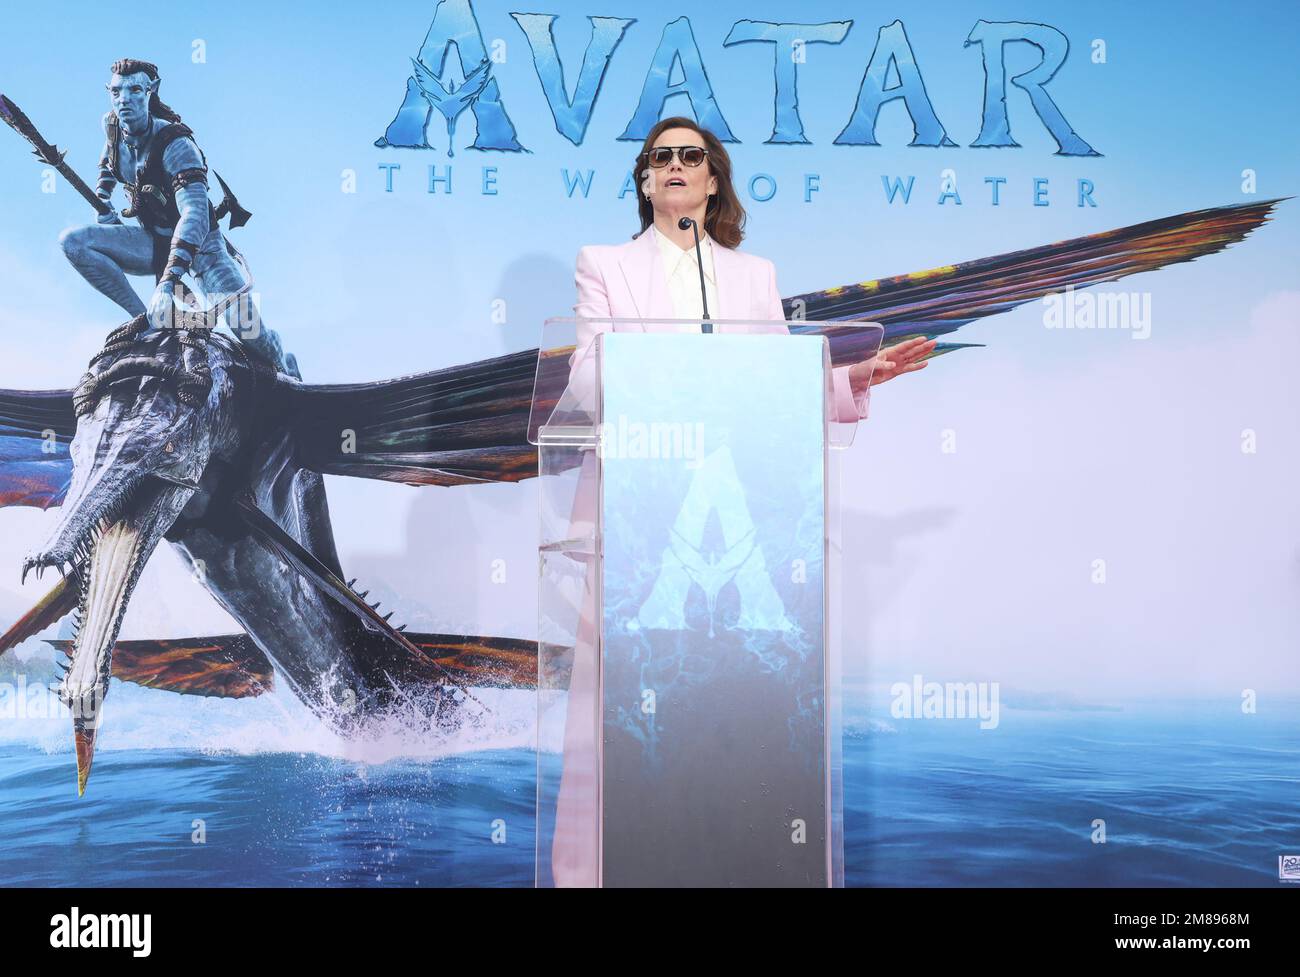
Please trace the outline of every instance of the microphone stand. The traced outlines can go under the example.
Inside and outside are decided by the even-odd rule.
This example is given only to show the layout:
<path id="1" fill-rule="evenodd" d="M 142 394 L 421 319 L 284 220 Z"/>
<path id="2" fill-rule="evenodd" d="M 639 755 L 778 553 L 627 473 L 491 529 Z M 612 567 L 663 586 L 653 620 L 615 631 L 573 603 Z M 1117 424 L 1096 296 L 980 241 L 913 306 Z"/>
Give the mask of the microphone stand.
<path id="1" fill-rule="evenodd" d="M 707 303 L 707 299 L 703 269 L 698 222 L 689 217 L 681 217 L 678 223 L 679 229 L 684 230 L 690 227 L 694 233 L 694 239 L 700 282 L 703 314 L 702 333 L 707 334 L 713 334 L 713 326 L 710 319 Z"/>

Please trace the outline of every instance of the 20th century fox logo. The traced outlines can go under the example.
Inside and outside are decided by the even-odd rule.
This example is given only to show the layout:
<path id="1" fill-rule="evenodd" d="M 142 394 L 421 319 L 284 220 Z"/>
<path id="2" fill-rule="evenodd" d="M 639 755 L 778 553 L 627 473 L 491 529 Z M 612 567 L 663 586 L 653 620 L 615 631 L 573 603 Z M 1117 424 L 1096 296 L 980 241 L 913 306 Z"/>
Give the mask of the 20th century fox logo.
<path id="1" fill-rule="evenodd" d="M 1292 854 L 1278 855 L 1278 868 L 1279 880 L 1283 881 L 1300 883 L 1300 855 Z"/>
<path id="2" fill-rule="evenodd" d="M 75 905 L 68 914 L 57 914 L 51 918 L 50 946 L 54 948 L 81 949 L 91 948 L 130 949 L 134 957 L 149 957 L 151 950 L 151 914 L 82 914 Z"/>

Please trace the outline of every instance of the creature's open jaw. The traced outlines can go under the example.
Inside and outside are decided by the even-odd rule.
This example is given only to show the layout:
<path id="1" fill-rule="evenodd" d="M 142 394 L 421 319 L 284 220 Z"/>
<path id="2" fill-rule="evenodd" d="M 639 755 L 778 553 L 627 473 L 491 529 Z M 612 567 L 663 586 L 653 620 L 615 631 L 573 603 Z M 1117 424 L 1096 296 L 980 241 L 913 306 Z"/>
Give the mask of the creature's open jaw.
<path id="1" fill-rule="evenodd" d="M 21 582 L 25 583 L 28 572 L 34 572 L 38 580 L 46 568 L 56 568 L 62 577 L 75 572 L 84 577 L 84 571 L 103 532 L 120 521 L 124 514 L 131 510 L 137 492 L 142 486 L 140 480 L 122 486 L 110 500 L 91 506 L 84 499 L 94 493 L 87 491 L 80 502 L 65 504 L 63 516 L 55 533 L 43 551 L 26 557 L 22 569 Z"/>
<path id="2" fill-rule="evenodd" d="M 111 651 L 137 575 L 144 561 L 140 559 L 141 530 L 125 521 L 117 521 L 104 528 L 93 545 L 83 581 L 81 622 L 73 648 L 71 664 L 59 690 L 60 698 L 72 709 L 78 768 L 78 794 L 83 794 L 93 758 L 94 742 L 111 668 Z"/>
<path id="3" fill-rule="evenodd" d="M 81 594 L 77 630 L 70 656 L 71 662 L 59 689 L 60 698 L 72 711 L 78 770 L 78 794 L 83 794 L 93 759 L 95 740 L 112 667 L 112 650 L 139 574 L 156 546 L 193 493 L 193 489 L 160 478 L 148 477 L 132 485 L 89 524 L 90 528 L 65 547 L 70 557 L 60 554 L 31 557 L 28 562 L 37 568 L 67 562 L 79 579 Z"/>

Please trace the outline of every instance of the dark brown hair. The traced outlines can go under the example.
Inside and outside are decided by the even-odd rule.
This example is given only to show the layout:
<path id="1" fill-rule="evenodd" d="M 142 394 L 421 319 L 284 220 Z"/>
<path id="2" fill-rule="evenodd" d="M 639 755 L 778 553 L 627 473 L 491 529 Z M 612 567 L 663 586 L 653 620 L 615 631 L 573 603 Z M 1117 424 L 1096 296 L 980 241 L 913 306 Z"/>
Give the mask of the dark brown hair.
<path id="1" fill-rule="evenodd" d="M 149 77 L 151 81 L 158 82 L 160 78 L 157 66 L 145 61 L 127 58 L 115 61 L 110 67 L 111 74 L 124 76 L 143 72 Z M 156 90 L 150 94 L 149 108 L 150 114 L 169 122 L 181 122 L 181 116 L 161 101 Z"/>
<path id="2" fill-rule="evenodd" d="M 638 210 L 642 233 L 653 224 L 653 208 L 650 200 L 641 189 L 643 174 L 648 165 L 648 153 L 660 135 L 666 130 L 673 128 L 688 128 L 697 133 L 707 151 L 706 162 L 711 174 L 717 178 L 717 193 L 709 197 L 703 222 L 706 233 L 724 247 L 735 249 L 743 239 L 746 214 L 732 183 L 731 161 L 722 143 L 710 132 L 702 128 L 693 120 L 679 115 L 661 120 L 649 132 L 634 162 L 633 171 L 636 179 Z"/>

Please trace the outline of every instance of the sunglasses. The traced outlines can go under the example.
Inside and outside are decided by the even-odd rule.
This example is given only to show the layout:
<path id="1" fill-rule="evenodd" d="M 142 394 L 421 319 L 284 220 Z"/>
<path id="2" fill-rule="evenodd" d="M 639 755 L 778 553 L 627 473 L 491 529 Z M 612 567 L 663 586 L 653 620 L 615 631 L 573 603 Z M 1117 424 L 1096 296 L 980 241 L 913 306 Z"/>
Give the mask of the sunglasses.
<path id="1" fill-rule="evenodd" d="M 703 163 L 708 154 L 707 150 L 699 146 L 661 146 L 649 150 L 646 155 L 649 165 L 653 168 L 662 168 L 668 165 L 675 154 L 683 165 L 691 167 L 696 167 Z"/>

